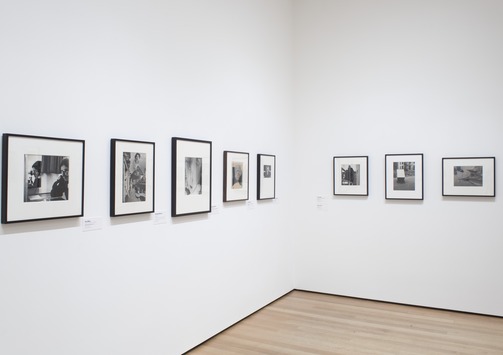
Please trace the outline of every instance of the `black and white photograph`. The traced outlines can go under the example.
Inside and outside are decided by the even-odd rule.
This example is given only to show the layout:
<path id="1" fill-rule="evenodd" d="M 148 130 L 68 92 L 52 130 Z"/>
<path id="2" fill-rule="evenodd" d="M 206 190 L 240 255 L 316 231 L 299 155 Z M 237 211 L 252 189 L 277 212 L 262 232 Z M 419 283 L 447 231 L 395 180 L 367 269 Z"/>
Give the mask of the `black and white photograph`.
<path id="1" fill-rule="evenodd" d="M 146 161 L 146 153 L 142 152 L 123 152 L 123 175 L 122 202 L 125 203 L 137 202 L 146 200 L 146 180 L 147 176 Z"/>
<path id="2" fill-rule="evenodd" d="M 248 200 L 249 196 L 249 155 L 248 153 L 232 151 L 224 151 L 223 160 L 224 161 L 223 168 L 224 166 L 223 173 L 224 178 L 223 185 L 223 202 L 240 201 Z"/>
<path id="3" fill-rule="evenodd" d="M 110 214 L 112 217 L 126 215 L 144 213 L 152 213 L 154 210 L 154 195 L 155 143 L 149 142 L 119 139 L 111 139 L 111 193 Z"/>
<path id="4" fill-rule="evenodd" d="M 243 163 L 241 162 L 232 162 L 232 184 L 231 188 L 234 190 L 238 190 L 243 189 Z"/>
<path id="5" fill-rule="evenodd" d="M 3 152 L 2 207 L 2 223 L 6 223 L 81 216 L 83 212 L 84 150 L 84 140 L 79 140 L 9 134 L 3 134 L 3 140 L 4 148 Z"/>
<path id="6" fill-rule="evenodd" d="M 185 157 L 185 195 L 202 195 L 202 157 Z"/>
<path id="7" fill-rule="evenodd" d="M 271 170 L 271 165 L 264 165 L 264 169 L 263 176 L 265 178 L 271 178 L 271 176 L 272 172 L 271 174 L 272 168 Z"/>
<path id="8" fill-rule="evenodd" d="M 453 175 L 454 173 L 454 186 L 474 186 L 483 187 L 483 168 L 482 164 L 477 166 L 454 166 Z"/>
<path id="9" fill-rule="evenodd" d="M 275 195 L 276 165 L 276 159 L 275 155 L 263 154 L 257 154 L 257 200 L 275 199 Z"/>
<path id="10" fill-rule="evenodd" d="M 334 195 L 343 195 L 368 196 L 368 156 L 337 156 L 333 158 L 333 191 Z"/>
<path id="11" fill-rule="evenodd" d="M 385 191 L 386 199 L 423 200 L 423 154 L 388 154 L 385 158 L 385 176 L 386 186 Z"/>
<path id="12" fill-rule="evenodd" d="M 466 196 L 495 197 L 495 157 L 485 157 L 481 158 L 473 157 L 466 158 L 442 158 L 442 165 L 443 185 L 442 190 L 443 196 Z"/>
<path id="13" fill-rule="evenodd" d="M 398 191 L 415 191 L 415 183 L 416 179 L 415 170 L 415 161 L 400 161 L 393 163 L 393 190 Z"/>
<path id="14" fill-rule="evenodd" d="M 211 212 L 211 181 L 212 159 L 212 142 L 208 141 L 184 138 L 172 137 L 172 194 L 171 213 L 172 217 Z"/>
<path id="15" fill-rule="evenodd" d="M 24 202 L 39 202 L 44 201 L 69 200 L 69 158 L 64 156 L 55 156 L 43 155 L 25 154 L 25 187 Z"/>
<path id="16" fill-rule="evenodd" d="M 342 185 L 355 186 L 359 186 L 360 184 L 360 164 L 345 164 L 341 165 L 340 177 Z"/>

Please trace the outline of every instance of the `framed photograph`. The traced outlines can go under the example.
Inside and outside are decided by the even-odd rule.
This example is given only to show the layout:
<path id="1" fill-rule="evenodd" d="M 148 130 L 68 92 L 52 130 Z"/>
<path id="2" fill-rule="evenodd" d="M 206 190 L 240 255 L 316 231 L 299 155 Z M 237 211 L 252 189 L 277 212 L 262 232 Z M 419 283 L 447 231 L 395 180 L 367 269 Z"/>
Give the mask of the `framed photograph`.
<path id="1" fill-rule="evenodd" d="M 207 141 L 173 137 L 172 144 L 172 217 L 174 217 L 211 212 L 211 186 L 212 164 L 212 141 Z"/>
<path id="2" fill-rule="evenodd" d="M 443 179 L 442 192 L 442 196 L 462 196 L 485 197 L 495 197 L 495 157 L 468 157 L 464 158 L 442 158 L 442 181 Z"/>
<path id="3" fill-rule="evenodd" d="M 257 154 L 257 200 L 275 199 L 275 187 L 276 157 L 273 155 L 261 154 Z"/>
<path id="4" fill-rule="evenodd" d="M 2 179 L 2 206 L 1 223 L 10 223 L 83 216 L 84 202 L 84 164 L 85 144 L 84 140 L 80 140 L 44 137 L 12 134 L 3 134 Z"/>
<path id="5" fill-rule="evenodd" d="M 368 196 L 368 156 L 335 156 L 333 159 L 333 195 Z"/>
<path id="6" fill-rule="evenodd" d="M 155 143 L 127 140 L 111 139 L 111 184 L 110 207 L 110 216 L 114 217 L 119 216 L 144 213 L 150 213 L 154 212 L 155 147 Z"/>
<path id="7" fill-rule="evenodd" d="M 230 151 L 224 151 L 223 159 L 224 163 L 223 170 L 223 202 L 239 201 L 248 200 L 249 198 L 249 154 L 247 153 Z"/>
<path id="8" fill-rule="evenodd" d="M 387 154 L 385 157 L 385 199 L 391 199 L 416 200 L 423 200 L 423 154 Z"/>

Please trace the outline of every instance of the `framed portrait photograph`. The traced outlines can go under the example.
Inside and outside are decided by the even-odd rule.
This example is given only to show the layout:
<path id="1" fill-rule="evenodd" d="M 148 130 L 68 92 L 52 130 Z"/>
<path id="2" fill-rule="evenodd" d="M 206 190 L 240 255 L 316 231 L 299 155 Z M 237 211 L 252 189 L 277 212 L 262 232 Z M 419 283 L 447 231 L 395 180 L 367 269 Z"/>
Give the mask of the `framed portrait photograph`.
<path id="1" fill-rule="evenodd" d="M 368 196 L 368 156 L 335 156 L 333 159 L 333 194 L 336 195 L 361 196 Z"/>
<path id="2" fill-rule="evenodd" d="M 85 144 L 84 140 L 67 139 L 11 134 L 3 134 L 2 179 L 2 208 L 1 223 L 10 223 L 83 216 L 84 202 L 84 166 Z"/>
<path id="3" fill-rule="evenodd" d="M 462 158 L 442 158 L 442 181 L 443 179 L 442 192 L 442 196 L 462 196 L 485 197 L 495 197 L 495 157 L 466 157 Z"/>
<path id="4" fill-rule="evenodd" d="M 276 162 L 276 158 L 274 155 L 262 154 L 257 154 L 257 200 L 275 199 L 275 182 Z"/>
<path id="5" fill-rule="evenodd" d="M 247 153 L 231 151 L 224 151 L 223 160 L 223 202 L 240 201 L 249 200 L 249 154 Z"/>
<path id="6" fill-rule="evenodd" d="M 172 142 L 172 217 L 176 217 L 201 213 L 207 213 L 211 212 L 211 186 L 212 164 L 212 142 L 192 139 L 173 137 Z"/>
<path id="7" fill-rule="evenodd" d="M 145 213 L 150 213 L 154 212 L 155 181 L 155 143 L 151 142 L 147 142 L 117 139 L 111 139 L 111 176 L 110 213 L 111 217 Z"/>
<path id="8" fill-rule="evenodd" d="M 414 200 L 423 200 L 423 154 L 387 154 L 385 157 L 385 199 L 391 199 Z"/>

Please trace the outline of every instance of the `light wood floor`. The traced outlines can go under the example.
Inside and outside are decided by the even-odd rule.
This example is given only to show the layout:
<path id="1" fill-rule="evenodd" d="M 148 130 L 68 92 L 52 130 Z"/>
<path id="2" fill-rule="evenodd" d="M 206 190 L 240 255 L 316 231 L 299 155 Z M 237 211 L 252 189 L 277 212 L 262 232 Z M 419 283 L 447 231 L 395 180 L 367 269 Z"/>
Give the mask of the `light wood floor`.
<path id="1" fill-rule="evenodd" d="M 503 318 L 453 312 L 349 298 L 301 291 L 293 291 L 186 354 L 192 355 L 265 354 L 440 354 L 468 354 L 472 355 L 487 354 L 503 355 Z"/>

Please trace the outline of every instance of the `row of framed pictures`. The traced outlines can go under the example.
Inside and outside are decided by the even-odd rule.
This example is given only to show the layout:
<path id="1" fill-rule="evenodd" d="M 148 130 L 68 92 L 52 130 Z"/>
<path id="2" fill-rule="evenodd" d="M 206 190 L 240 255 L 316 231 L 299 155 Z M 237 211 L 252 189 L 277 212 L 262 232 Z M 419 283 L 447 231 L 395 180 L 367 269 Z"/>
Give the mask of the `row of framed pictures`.
<path id="1" fill-rule="evenodd" d="M 464 157 L 460 158 L 442 158 L 442 196 L 451 196 L 495 197 L 495 157 Z M 424 195 L 423 168 L 423 154 L 386 154 L 385 159 L 385 199 L 422 200 Z M 368 196 L 368 156 L 334 156 L 333 161 L 333 195 Z"/>
<path id="2" fill-rule="evenodd" d="M 172 200 L 171 213 L 173 217 L 211 212 L 212 143 L 208 141 L 174 137 L 172 141 Z M 249 199 L 249 153 L 232 151 L 223 151 L 223 202 L 244 201 Z M 267 154 L 257 154 L 257 200 L 275 199 L 276 177 L 276 156 Z"/>
<path id="3" fill-rule="evenodd" d="M 8 223 L 83 216 L 84 204 L 84 186 L 85 140 L 80 140 L 12 134 L 3 134 L 2 177 L 2 201 L 1 223 Z M 110 204 L 110 217 L 154 212 L 155 186 L 155 143 L 149 142 L 118 139 L 111 139 Z M 194 214 L 211 212 L 212 141 L 172 137 L 172 188 L 171 215 L 175 217 Z M 249 200 L 249 153 L 230 151 L 224 151 L 224 161 L 223 198 L 224 202 Z M 276 156 L 267 154 L 257 154 L 257 200 L 275 199 Z"/>

